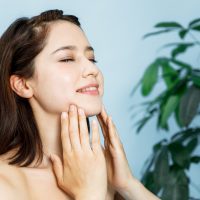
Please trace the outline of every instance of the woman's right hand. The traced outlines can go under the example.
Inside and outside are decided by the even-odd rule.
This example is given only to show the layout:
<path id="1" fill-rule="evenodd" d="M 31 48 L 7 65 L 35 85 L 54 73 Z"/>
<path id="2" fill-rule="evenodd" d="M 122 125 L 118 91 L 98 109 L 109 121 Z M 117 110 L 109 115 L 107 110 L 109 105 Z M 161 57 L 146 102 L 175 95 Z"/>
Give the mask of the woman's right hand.
<path id="1" fill-rule="evenodd" d="M 89 137 L 86 119 L 83 109 L 77 109 L 77 107 L 73 105 L 70 106 L 69 114 L 65 112 L 61 114 L 61 136 L 63 152 L 63 163 L 57 155 L 51 155 L 52 165 L 53 163 L 53 169 L 57 180 L 58 186 L 73 198 L 77 200 L 91 199 L 94 200 L 104 200 L 106 195 L 107 189 L 107 180 L 106 163 L 100 141 L 100 137 L 97 122 L 92 121 L 92 145 L 90 145 L 90 139 Z"/>

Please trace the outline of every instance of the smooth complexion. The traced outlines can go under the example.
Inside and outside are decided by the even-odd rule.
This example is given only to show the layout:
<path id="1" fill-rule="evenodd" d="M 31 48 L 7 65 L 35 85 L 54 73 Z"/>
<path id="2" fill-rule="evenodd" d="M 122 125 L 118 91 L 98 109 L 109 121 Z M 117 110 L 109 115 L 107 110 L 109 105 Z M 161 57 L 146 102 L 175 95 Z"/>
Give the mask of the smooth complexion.
<path id="1" fill-rule="evenodd" d="M 57 155 L 61 158 L 62 153 L 60 137 L 60 116 L 61 112 L 69 110 L 69 105 L 72 104 L 84 109 L 86 116 L 91 116 L 100 113 L 102 105 L 103 85 L 103 77 L 101 72 L 94 63 L 95 56 L 90 44 L 82 30 L 77 26 L 71 23 L 63 21 L 58 21 L 50 25 L 50 31 L 47 39 L 45 48 L 42 51 L 35 59 L 35 74 L 33 78 L 24 82 L 14 80 L 12 84 L 15 91 L 20 95 L 28 98 L 34 113 L 38 126 L 44 149 L 45 154 L 49 155 L 53 153 Z M 94 95 L 84 94 L 76 91 L 80 88 L 91 83 L 94 83 L 99 85 L 98 89 L 99 95 Z M 39 167 L 48 167 L 50 163 L 46 164 L 44 163 Z"/>
<path id="2" fill-rule="evenodd" d="M 35 73 L 33 77 L 27 80 L 21 77 L 11 76 L 10 83 L 13 90 L 19 95 L 28 99 L 33 110 L 38 126 L 39 131 L 44 148 L 44 158 L 40 166 L 36 167 L 32 164 L 31 166 L 18 168 L 8 167 L 4 171 L 6 175 L 6 180 L 4 174 L 0 172 L 0 192 L 6 199 L 8 194 L 12 194 L 10 200 L 16 199 L 16 196 L 20 196 L 19 199 L 47 199 L 71 200 L 71 197 L 78 200 L 92 199 L 103 200 L 113 199 L 114 193 L 118 192 L 125 198 L 129 200 L 157 200 L 158 198 L 144 188 L 133 176 L 129 167 L 124 150 L 115 126 L 111 119 L 106 112 L 102 104 L 103 86 L 103 77 L 100 71 L 95 64 L 93 50 L 82 30 L 75 25 L 64 21 L 57 21 L 50 25 L 50 31 L 47 38 L 46 45 L 40 54 L 35 58 Z M 89 135 L 87 131 L 86 117 L 96 115 L 102 129 L 105 142 L 105 148 L 101 147 L 98 127 L 96 123 L 92 123 L 92 143 L 90 147 Z M 95 92 L 81 91 L 79 89 L 89 84 L 95 84 L 99 90 Z M 14 176 L 9 176 L 11 170 L 19 178 L 13 179 Z M 24 196 L 24 191 L 28 192 L 27 196 Z M 50 191 L 47 193 L 43 191 Z"/>
<path id="3" fill-rule="evenodd" d="M 86 116 L 91 116 L 100 113 L 102 108 L 103 82 L 103 77 L 100 71 L 95 64 L 94 52 L 84 33 L 80 28 L 73 24 L 65 21 L 56 21 L 55 23 L 51 23 L 50 28 L 46 42 L 46 45 L 40 54 L 36 57 L 34 62 L 35 72 L 34 76 L 30 79 L 26 79 L 13 75 L 10 79 L 10 83 L 12 88 L 18 95 L 28 99 L 33 110 L 41 137 L 44 149 L 44 158 L 42 162 L 39 166 L 35 167 L 35 161 L 30 166 L 26 167 L 17 168 L 20 174 L 25 176 L 23 176 L 30 188 L 30 193 L 34 195 L 33 199 L 45 199 L 50 197 L 53 199 L 71 199 L 68 195 L 61 190 L 56 183 L 55 175 L 53 174 L 52 163 L 50 159 L 50 154 L 57 155 L 62 161 L 63 157 L 63 151 L 61 137 L 61 132 L 62 130 L 60 116 L 63 111 L 69 112 L 69 107 L 71 104 L 75 105 L 84 110 Z M 98 95 L 83 94 L 77 91 L 77 90 L 89 84 L 98 84 Z M 6 163 L 8 156 L 13 154 L 14 150 L 3 156 L 2 160 Z M 105 168 L 101 167 L 101 163 L 95 163 L 105 171 Z M 13 183 L 12 177 L 7 176 Z M 9 166 L 8 171 L 12 168 Z M 100 172 L 96 171 L 97 175 Z M 48 190 L 48 193 L 44 192 Z"/>

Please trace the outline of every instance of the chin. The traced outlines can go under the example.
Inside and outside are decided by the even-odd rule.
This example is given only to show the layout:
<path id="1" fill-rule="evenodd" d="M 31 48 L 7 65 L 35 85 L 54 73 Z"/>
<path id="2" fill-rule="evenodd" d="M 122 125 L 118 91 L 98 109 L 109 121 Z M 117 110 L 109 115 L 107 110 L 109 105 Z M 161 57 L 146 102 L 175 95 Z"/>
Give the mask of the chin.
<path id="1" fill-rule="evenodd" d="M 102 102 L 99 102 L 94 104 L 90 103 L 92 104 L 87 103 L 86 105 L 80 105 L 80 107 L 82 107 L 84 109 L 86 117 L 89 117 L 97 115 L 101 112 L 102 108 Z"/>

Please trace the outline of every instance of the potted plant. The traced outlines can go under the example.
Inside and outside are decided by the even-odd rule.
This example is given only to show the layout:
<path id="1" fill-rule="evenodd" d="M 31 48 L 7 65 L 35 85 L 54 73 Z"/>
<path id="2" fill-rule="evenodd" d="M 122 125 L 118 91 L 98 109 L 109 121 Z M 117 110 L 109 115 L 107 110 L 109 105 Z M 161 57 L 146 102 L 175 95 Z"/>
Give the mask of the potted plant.
<path id="1" fill-rule="evenodd" d="M 200 18 L 191 21 L 186 28 L 178 22 L 161 22 L 155 25 L 156 31 L 147 34 L 143 37 L 158 36 L 161 34 L 174 32 L 180 38 L 178 42 L 169 43 L 163 46 L 163 48 L 170 48 L 170 56 L 159 57 L 155 58 L 151 64 L 149 64 L 141 79 L 131 93 L 132 96 L 139 86 L 141 89 L 141 94 L 145 97 L 150 95 L 154 88 L 154 86 L 162 81 L 166 87 L 152 100 L 142 103 L 141 105 L 144 111 L 144 115 L 136 124 L 138 133 L 142 129 L 147 122 L 154 117 L 157 117 L 157 129 L 163 129 L 168 132 L 170 131 L 169 118 L 173 116 L 179 128 L 179 131 L 173 134 L 170 139 L 164 139 L 154 145 L 152 154 L 145 163 L 145 167 L 142 178 L 142 182 L 147 188 L 157 195 L 163 200 L 181 200 L 196 199 L 191 197 L 190 196 L 189 185 L 192 181 L 187 172 L 189 171 L 192 164 L 199 164 L 200 160 L 200 155 L 195 155 L 194 152 L 199 145 L 200 131 L 200 123 L 196 125 L 192 123 L 194 119 L 199 117 L 200 93 L 200 70 L 199 66 L 194 66 L 186 61 L 183 61 L 184 55 L 191 49 L 200 46 L 200 42 L 194 36 L 200 34 Z"/>

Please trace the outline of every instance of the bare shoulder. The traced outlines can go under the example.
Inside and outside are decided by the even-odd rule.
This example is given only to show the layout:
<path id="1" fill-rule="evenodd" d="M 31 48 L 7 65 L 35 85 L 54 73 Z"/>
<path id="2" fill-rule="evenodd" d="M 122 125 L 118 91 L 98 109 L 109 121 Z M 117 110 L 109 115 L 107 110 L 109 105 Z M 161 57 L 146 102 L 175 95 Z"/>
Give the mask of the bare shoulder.
<path id="1" fill-rule="evenodd" d="M 13 166 L 9 165 L 6 163 L 0 161 L 0 177 L 5 180 L 9 182 L 13 185 L 17 185 L 19 186 L 23 184 L 25 180 L 25 177 L 24 177 L 22 172 L 20 171 L 18 167 Z"/>
<path id="2" fill-rule="evenodd" d="M 16 197 L 18 198 L 20 192 L 14 187 L 13 186 L 4 176 L 0 175 L 0 190 L 1 198 L 3 199 L 12 200 L 16 199 Z"/>
<path id="3" fill-rule="evenodd" d="M 24 177 L 22 172 L 16 167 L 14 167 L 2 162 L 0 162 L 0 190 L 1 198 L 3 199 L 12 200 L 16 200 L 20 199 L 21 200 L 25 200 L 30 199 L 28 195 L 28 191 L 27 189 L 25 177 Z M 2 198 L 3 197 L 5 198 Z"/>

